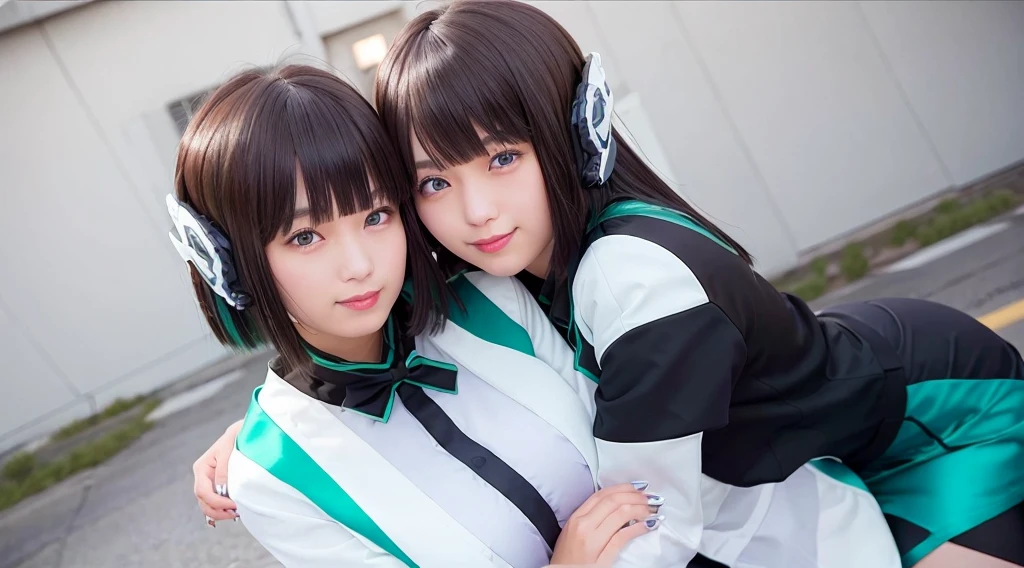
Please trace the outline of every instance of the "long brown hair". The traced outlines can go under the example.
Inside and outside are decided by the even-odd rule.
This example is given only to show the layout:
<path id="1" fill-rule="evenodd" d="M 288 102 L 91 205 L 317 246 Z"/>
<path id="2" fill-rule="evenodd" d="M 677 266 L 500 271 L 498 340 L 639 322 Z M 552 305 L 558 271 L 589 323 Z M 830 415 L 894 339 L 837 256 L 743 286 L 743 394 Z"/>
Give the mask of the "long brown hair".
<path id="1" fill-rule="evenodd" d="M 409 188 L 412 183 L 370 104 L 350 86 L 332 74 L 309 66 L 292 65 L 271 71 L 241 72 L 213 92 L 192 119 L 179 143 L 174 182 L 177 197 L 203 215 L 228 237 L 241 288 L 252 298 L 252 305 L 242 312 L 231 308 L 204 283 L 194 267 L 189 266 L 196 296 L 207 321 L 220 343 L 239 349 L 250 349 L 269 343 L 276 347 L 291 369 L 306 368 L 310 360 L 280 298 L 264 249 L 279 234 L 290 230 L 294 214 L 298 173 L 303 177 L 314 224 L 373 208 L 373 192 L 379 192 L 399 210 L 407 234 L 408 260 L 407 274 L 416 290 L 432 291 L 413 301 L 408 324 L 410 333 L 419 333 L 432 324 L 441 325 L 446 308 L 446 286 L 415 219 Z"/>
<path id="2" fill-rule="evenodd" d="M 585 59 L 575 40 L 555 20 L 534 6 L 513 0 L 456 0 L 447 6 L 422 13 L 404 27 L 381 64 L 376 79 L 375 104 L 390 135 L 396 141 L 411 176 L 415 173 L 411 139 L 415 135 L 432 161 L 444 169 L 486 155 L 476 126 L 503 144 L 530 142 L 536 150 L 549 198 L 554 237 L 550 271 L 563 278 L 584 234 L 589 211 L 599 209 L 616 197 L 630 197 L 684 212 L 735 249 L 748 264 L 752 259 L 742 247 L 679 196 L 614 132 L 618 150 L 614 172 L 608 183 L 598 189 L 583 189 L 570 137 L 570 110 Z"/>

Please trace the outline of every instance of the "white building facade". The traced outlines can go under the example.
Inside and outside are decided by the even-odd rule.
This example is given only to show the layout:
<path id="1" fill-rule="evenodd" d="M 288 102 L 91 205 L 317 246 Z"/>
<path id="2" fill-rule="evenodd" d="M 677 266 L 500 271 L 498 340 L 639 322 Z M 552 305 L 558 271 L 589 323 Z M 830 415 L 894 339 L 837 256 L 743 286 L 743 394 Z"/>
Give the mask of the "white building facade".
<path id="1" fill-rule="evenodd" d="M 369 96 L 376 58 L 408 19 L 434 2 L 233 1 L 229 2 L 29 2 L 0 4 L 0 352 L 6 372 L 0 378 L 0 451 L 37 436 L 121 397 L 149 391 L 229 356 L 210 336 L 194 304 L 185 270 L 169 242 L 163 196 L 170 191 L 175 147 L 189 102 L 243 68 L 324 59 Z M 793 266 L 802 254 L 911 205 L 1019 162 L 1024 155 L 1024 2 L 683 2 L 537 1 L 570 31 L 585 51 L 601 51 L 616 94 L 618 115 L 652 163 L 686 196 L 752 251 L 762 272 L 771 275 Z"/>

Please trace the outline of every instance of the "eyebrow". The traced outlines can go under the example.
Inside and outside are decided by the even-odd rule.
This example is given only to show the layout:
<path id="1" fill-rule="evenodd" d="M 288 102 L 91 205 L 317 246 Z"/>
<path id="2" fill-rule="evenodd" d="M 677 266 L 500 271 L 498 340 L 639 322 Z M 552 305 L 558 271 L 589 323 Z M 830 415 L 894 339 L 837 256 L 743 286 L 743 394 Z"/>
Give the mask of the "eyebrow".
<path id="1" fill-rule="evenodd" d="M 416 169 L 428 169 L 443 170 L 434 161 L 430 159 L 420 160 L 415 162 Z M 495 138 L 491 135 L 487 133 L 480 141 L 483 146 L 487 146 L 496 142 Z"/>

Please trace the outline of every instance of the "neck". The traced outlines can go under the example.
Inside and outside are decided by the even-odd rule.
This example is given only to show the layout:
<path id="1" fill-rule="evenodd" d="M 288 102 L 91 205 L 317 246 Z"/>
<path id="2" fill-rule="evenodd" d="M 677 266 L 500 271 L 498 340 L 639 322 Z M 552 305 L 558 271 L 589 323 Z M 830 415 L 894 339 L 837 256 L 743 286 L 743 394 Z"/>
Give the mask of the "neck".
<path id="1" fill-rule="evenodd" d="M 525 269 L 529 273 L 541 279 L 546 279 L 550 269 L 550 264 L 554 242 L 553 238 L 543 250 Z"/>
<path id="2" fill-rule="evenodd" d="M 361 337 L 351 338 L 333 336 L 321 333 L 317 334 L 310 333 L 300 325 L 295 325 L 299 335 L 309 344 L 319 350 L 349 362 L 364 363 L 379 363 L 382 359 L 383 329 Z"/>

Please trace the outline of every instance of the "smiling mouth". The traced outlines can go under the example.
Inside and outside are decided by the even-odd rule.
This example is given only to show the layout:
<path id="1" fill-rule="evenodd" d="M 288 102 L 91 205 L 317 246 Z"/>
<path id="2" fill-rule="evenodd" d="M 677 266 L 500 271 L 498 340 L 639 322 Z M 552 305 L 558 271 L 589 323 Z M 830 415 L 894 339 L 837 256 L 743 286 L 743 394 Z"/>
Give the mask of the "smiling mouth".
<path id="1" fill-rule="evenodd" d="M 515 229 L 503 235 L 499 235 L 483 239 L 470 243 L 475 247 L 485 253 L 493 253 L 501 250 L 510 242 L 516 231 Z"/>
<path id="2" fill-rule="evenodd" d="M 380 290 L 369 292 L 360 295 L 351 297 L 337 303 L 350 309 L 359 310 L 365 310 L 374 306 L 379 299 L 380 294 Z"/>

